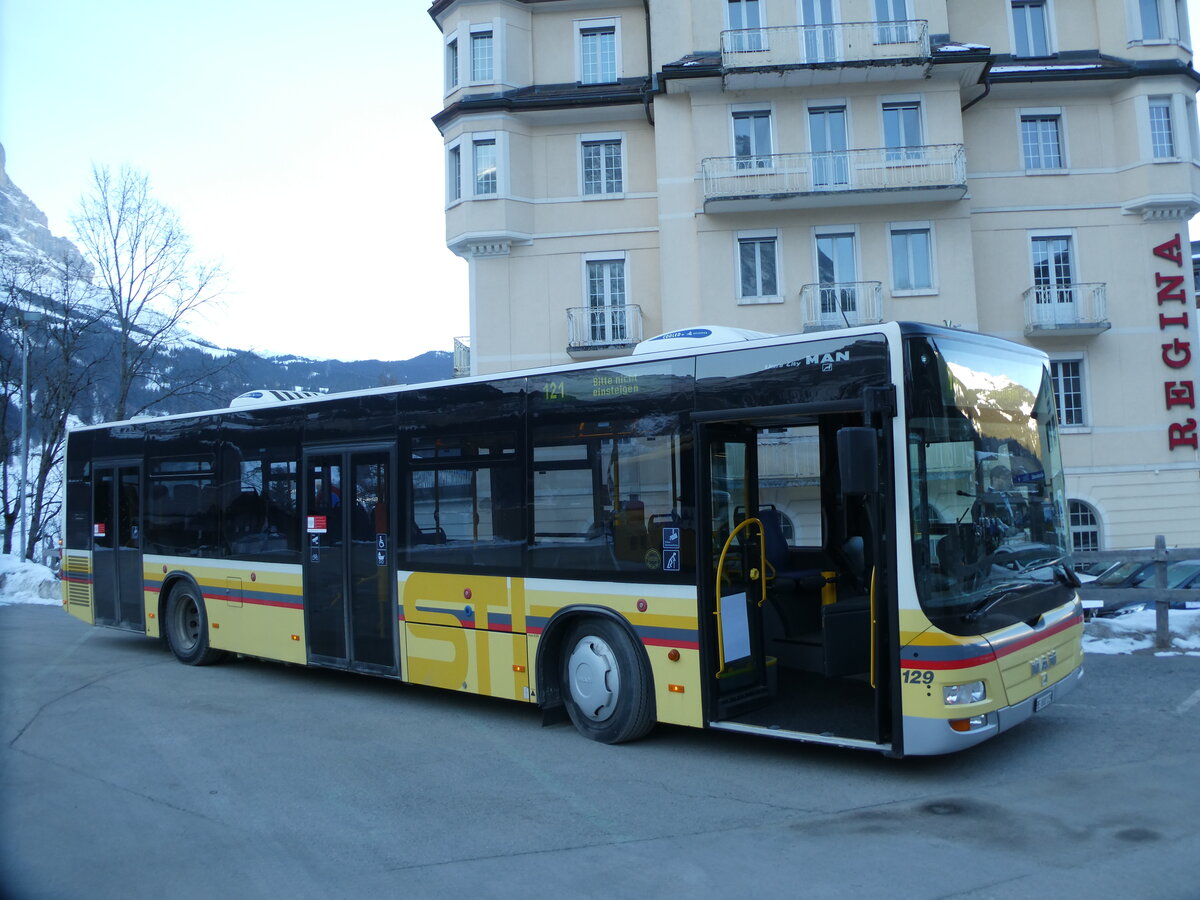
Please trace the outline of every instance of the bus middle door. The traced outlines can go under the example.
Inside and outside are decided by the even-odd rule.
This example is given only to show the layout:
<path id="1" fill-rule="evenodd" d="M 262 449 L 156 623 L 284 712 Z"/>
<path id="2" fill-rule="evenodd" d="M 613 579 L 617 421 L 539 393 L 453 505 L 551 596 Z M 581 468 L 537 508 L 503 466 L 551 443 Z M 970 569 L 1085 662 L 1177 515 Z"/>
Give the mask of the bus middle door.
<path id="1" fill-rule="evenodd" d="M 703 483 L 708 486 L 700 494 L 706 498 L 710 565 L 706 608 L 712 613 L 716 634 L 715 646 L 716 718 L 723 719 L 760 704 L 769 696 L 768 662 L 763 645 L 762 606 L 765 597 L 764 534 L 758 511 L 757 431 L 752 427 L 724 424 L 702 427 Z"/>
<path id="2" fill-rule="evenodd" d="M 309 660 L 312 664 L 379 674 L 397 674 L 397 612 L 394 596 L 394 553 L 392 455 L 389 447 L 313 449 L 305 455 L 305 610 Z"/>
<path id="3" fill-rule="evenodd" d="M 94 578 L 93 597 L 95 623 L 141 632 L 145 630 L 144 586 L 142 564 L 142 537 L 141 466 L 135 462 L 97 463 L 93 471 L 93 496 L 92 539 Z"/>

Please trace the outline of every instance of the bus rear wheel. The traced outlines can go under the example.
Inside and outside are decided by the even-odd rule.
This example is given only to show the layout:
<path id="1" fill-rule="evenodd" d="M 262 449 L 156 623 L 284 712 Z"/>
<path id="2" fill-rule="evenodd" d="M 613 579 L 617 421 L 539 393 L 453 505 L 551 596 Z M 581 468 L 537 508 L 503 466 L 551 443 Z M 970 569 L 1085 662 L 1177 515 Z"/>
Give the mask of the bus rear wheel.
<path id="1" fill-rule="evenodd" d="M 210 647 L 207 632 L 208 627 L 203 603 L 196 590 L 190 584 L 180 583 L 173 588 L 168 597 L 165 620 L 165 629 L 168 643 L 173 653 L 180 662 L 189 665 L 208 665 L 216 662 L 222 658 L 223 652 Z"/>
<path id="2" fill-rule="evenodd" d="M 579 732 L 593 740 L 613 744 L 637 739 L 649 732 L 655 723 L 655 707 L 648 661 L 626 632 L 614 622 L 600 618 L 586 619 L 573 628 L 567 640 L 562 669 L 562 693 L 569 716 Z"/>

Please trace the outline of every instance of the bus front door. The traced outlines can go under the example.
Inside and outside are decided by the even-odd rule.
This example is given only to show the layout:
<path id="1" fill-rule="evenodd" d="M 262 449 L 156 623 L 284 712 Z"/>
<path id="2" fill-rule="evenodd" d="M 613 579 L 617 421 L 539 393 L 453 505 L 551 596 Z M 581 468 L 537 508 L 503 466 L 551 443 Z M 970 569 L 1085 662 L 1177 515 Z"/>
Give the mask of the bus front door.
<path id="1" fill-rule="evenodd" d="M 305 519 L 307 543 L 304 586 L 308 658 L 312 664 L 379 674 L 397 674 L 397 612 L 394 600 L 392 458 L 389 448 L 355 448 L 308 451 L 305 460 Z"/>
<path id="2" fill-rule="evenodd" d="M 769 695 L 770 675 L 761 626 L 761 610 L 765 595 L 763 527 L 758 515 L 757 435 L 754 428 L 724 425 L 706 427 L 703 440 L 710 530 L 710 574 L 709 603 L 715 625 L 716 660 L 715 665 L 717 718 L 724 719 L 736 714 L 738 710 L 760 705 Z"/>
<path id="3" fill-rule="evenodd" d="M 93 468 L 93 513 L 92 517 L 93 599 L 95 623 L 136 631 L 145 631 L 141 533 L 142 514 L 140 466 L 134 463 L 100 463 Z"/>

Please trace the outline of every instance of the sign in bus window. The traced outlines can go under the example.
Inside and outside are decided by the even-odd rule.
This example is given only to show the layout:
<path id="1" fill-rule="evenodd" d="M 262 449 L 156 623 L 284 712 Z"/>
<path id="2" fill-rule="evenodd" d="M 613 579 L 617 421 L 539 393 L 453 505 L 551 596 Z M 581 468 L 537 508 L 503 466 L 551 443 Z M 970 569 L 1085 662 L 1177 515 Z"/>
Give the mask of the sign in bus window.
<path id="1" fill-rule="evenodd" d="M 691 507 L 685 504 L 682 453 L 687 442 L 674 432 L 655 434 L 657 421 L 638 420 L 584 423 L 544 427 L 535 431 L 533 455 L 534 519 L 532 562 L 535 569 L 651 573 L 666 573 L 670 576 L 693 570 Z"/>

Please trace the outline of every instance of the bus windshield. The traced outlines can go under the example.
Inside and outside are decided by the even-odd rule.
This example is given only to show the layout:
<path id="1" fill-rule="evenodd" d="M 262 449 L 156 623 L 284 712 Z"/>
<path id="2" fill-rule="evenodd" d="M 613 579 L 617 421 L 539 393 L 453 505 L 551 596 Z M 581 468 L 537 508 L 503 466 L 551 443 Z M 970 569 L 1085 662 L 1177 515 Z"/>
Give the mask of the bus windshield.
<path id="1" fill-rule="evenodd" d="M 1053 393 L 1044 357 L 1012 348 L 945 337 L 913 337 L 907 346 L 911 386 L 908 433 L 915 577 L 921 606 L 936 626 L 956 635 L 980 634 L 1022 621 L 1034 624 L 1043 613 L 1070 600 L 1077 585 L 1069 557 L 1070 541 Z"/>

